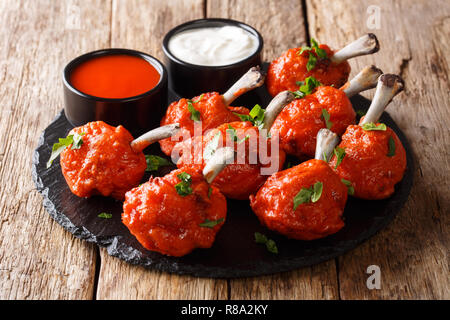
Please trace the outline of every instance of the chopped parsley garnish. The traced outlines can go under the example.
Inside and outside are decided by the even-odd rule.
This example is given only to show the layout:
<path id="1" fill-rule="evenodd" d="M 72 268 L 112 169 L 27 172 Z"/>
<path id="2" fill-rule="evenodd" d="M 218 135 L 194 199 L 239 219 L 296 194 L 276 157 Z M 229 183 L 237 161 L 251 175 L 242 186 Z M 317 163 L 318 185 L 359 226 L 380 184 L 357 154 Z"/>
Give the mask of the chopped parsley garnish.
<path id="1" fill-rule="evenodd" d="M 260 129 L 261 129 L 264 123 L 265 111 L 259 104 L 256 104 L 251 110 L 248 115 L 244 115 L 236 113 L 233 114 L 237 115 L 242 121 L 248 121 L 252 123 L 252 124 Z"/>
<path id="2" fill-rule="evenodd" d="M 200 112 L 196 109 L 195 108 L 193 104 L 200 102 L 203 98 L 203 94 L 202 94 L 197 101 L 187 100 L 188 107 L 188 111 L 192 114 L 191 115 L 190 119 L 197 122 L 200 121 L 201 121 L 201 116 Z"/>
<path id="3" fill-rule="evenodd" d="M 275 242 L 271 239 L 269 239 L 264 235 L 258 232 L 255 232 L 254 234 L 255 242 L 258 244 L 264 244 L 269 252 L 276 254 L 278 254 L 278 249 Z"/>
<path id="4" fill-rule="evenodd" d="M 237 133 L 235 128 L 230 125 L 228 125 L 228 129 L 226 129 L 227 134 L 229 134 L 233 141 L 237 142 L 239 144 L 249 139 L 250 136 L 248 135 L 241 139 L 238 139 Z"/>
<path id="5" fill-rule="evenodd" d="M 314 185 L 309 188 L 302 188 L 297 194 L 294 198 L 293 203 L 294 201 L 294 212 L 300 204 L 312 202 L 314 203 L 318 201 L 320 199 L 323 189 L 323 183 L 321 182 L 316 182 Z"/>
<path id="6" fill-rule="evenodd" d="M 330 119 L 330 115 L 326 109 L 322 109 L 322 116 L 320 116 L 324 119 L 327 129 L 331 129 L 331 128 L 333 124 L 333 122 L 329 121 Z"/>
<path id="7" fill-rule="evenodd" d="M 147 165 L 146 171 L 148 172 L 153 171 L 157 171 L 160 167 L 164 166 L 168 166 L 172 165 L 172 163 L 166 159 L 162 157 L 154 155 L 145 155 L 145 157 Z"/>
<path id="8" fill-rule="evenodd" d="M 309 56 L 308 61 L 306 66 L 308 71 L 311 71 L 316 66 L 318 58 L 321 59 L 326 59 L 328 58 L 327 54 L 325 50 L 320 48 L 318 42 L 313 38 L 311 38 L 310 43 L 310 47 L 306 46 L 304 46 L 296 53 L 300 55 L 304 53 L 302 52 L 309 51 Z M 314 55 L 312 51 L 314 51 L 316 55 Z"/>
<path id="9" fill-rule="evenodd" d="M 391 135 L 389 138 L 388 144 L 388 148 L 389 148 L 387 156 L 389 157 L 393 157 L 395 154 L 396 147 L 394 139 L 393 139 Z"/>
<path id="10" fill-rule="evenodd" d="M 192 176 L 185 172 L 183 172 L 177 175 L 177 177 L 182 181 L 174 186 L 178 194 L 182 196 L 186 196 L 191 194 L 192 192 L 191 184 L 192 182 L 191 177 Z"/>
<path id="11" fill-rule="evenodd" d="M 348 190 L 348 194 L 350 195 L 354 195 L 354 187 L 353 187 L 351 182 L 345 179 L 341 179 L 341 181 L 343 184 L 347 186 Z"/>
<path id="12" fill-rule="evenodd" d="M 386 131 L 387 128 L 385 124 L 383 123 L 379 123 L 378 127 L 375 123 L 370 122 L 362 125 L 363 130 L 368 131 Z"/>
<path id="13" fill-rule="evenodd" d="M 337 160 L 336 162 L 335 169 L 340 165 L 342 161 L 345 156 L 346 152 L 345 153 L 345 148 L 337 147 L 334 149 L 334 153 L 335 155 Z"/>
<path id="14" fill-rule="evenodd" d="M 108 219 L 112 218 L 112 214 L 103 212 L 99 214 L 98 217 L 101 218 Z"/>
<path id="15" fill-rule="evenodd" d="M 82 136 L 86 133 L 76 133 L 74 134 L 69 135 L 65 138 L 59 138 L 59 142 L 58 143 L 54 143 L 52 147 L 52 152 L 50 158 L 47 163 L 47 169 L 51 166 L 53 161 L 59 156 L 61 152 L 71 145 L 72 145 L 71 150 L 80 149 L 83 143 Z"/>
<path id="16" fill-rule="evenodd" d="M 299 89 L 296 91 L 290 92 L 293 93 L 296 98 L 302 98 L 312 93 L 318 87 L 322 85 L 317 79 L 311 76 L 306 78 L 304 82 L 302 81 L 297 81 L 296 84 L 299 85 Z"/>
<path id="17" fill-rule="evenodd" d="M 224 220 L 224 218 L 221 218 L 217 220 L 213 220 L 205 219 L 206 220 L 202 223 L 198 225 L 201 227 L 212 228 L 217 225 L 223 222 Z"/>

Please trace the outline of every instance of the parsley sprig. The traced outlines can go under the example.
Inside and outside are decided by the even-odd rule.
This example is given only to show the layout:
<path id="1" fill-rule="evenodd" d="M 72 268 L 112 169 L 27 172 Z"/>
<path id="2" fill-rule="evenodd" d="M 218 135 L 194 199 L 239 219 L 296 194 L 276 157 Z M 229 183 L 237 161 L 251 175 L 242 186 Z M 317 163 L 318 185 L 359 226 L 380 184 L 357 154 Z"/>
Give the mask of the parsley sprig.
<path id="1" fill-rule="evenodd" d="M 264 244 L 269 252 L 276 254 L 278 254 L 278 249 L 275 242 L 272 239 L 268 239 L 267 236 L 264 235 L 258 232 L 255 232 L 254 234 L 255 242 L 258 244 Z"/>
<path id="2" fill-rule="evenodd" d="M 241 119 L 241 121 L 247 121 L 251 122 L 254 126 L 260 128 L 258 129 L 262 129 L 263 125 L 264 125 L 265 111 L 259 104 L 256 104 L 251 110 L 248 115 L 239 114 L 237 113 L 233 113 Z"/>
<path id="3" fill-rule="evenodd" d="M 293 210 L 294 208 L 294 212 L 300 204 L 312 202 L 313 203 L 317 202 L 320 198 L 322 194 L 323 188 L 323 183 L 319 181 L 312 186 L 308 188 L 303 188 L 298 192 L 293 201 L 294 205 Z"/>
<path id="4" fill-rule="evenodd" d="M 146 171 L 149 172 L 153 171 L 157 171 L 160 167 L 164 166 L 168 166 L 172 165 L 172 163 L 166 159 L 162 157 L 154 155 L 145 155 L 145 157 L 147 165 Z"/>
<path id="5" fill-rule="evenodd" d="M 299 89 L 296 91 L 291 91 L 297 99 L 305 97 L 305 96 L 313 93 L 316 88 L 322 85 L 317 79 L 311 76 L 305 79 L 305 81 L 297 81 L 296 84 L 299 85 Z"/>
<path id="6" fill-rule="evenodd" d="M 50 158 L 47 163 L 47 169 L 51 166 L 53 161 L 68 147 L 72 144 L 71 149 L 73 150 L 80 149 L 83 143 L 82 136 L 86 134 L 84 133 L 77 133 L 69 135 L 65 138 L 59 138 L 59 142 L 58 143 L 54 143 L 52 147 L 52 152 Z"/>
<path id="7" fill-rule="evenodd" d="M 338 147 L 335 148 L 333 152 L 336 157 L 337 161 L 336 162 L 335 169 L 340 165 L 342 161 L 346 154 L 345 148 L 342 148 L 338 146 Z"/>
<path id="8" fill-rule="evenodd" d="M 201 116 L 200 112 L 196 109 L 195 110 L 194 104 L 200 102 L 203 98 L 203 93 L 199 98 L 199 99 L 195 101 L 191 100 L 187 100 L 188 107 L 188 111 L 192 114 L 191 115 L 190 119 L 197 122 L 200 121 L 201 121 Z"/>
<path id="9" fill-rule="evenodd" d="M 395 155 L 396 148 L 395 141 L 390 135 L 388 142 L 388 152 L 387 156 L 390 157 L 396 156 Z"/>
<path id="10" fill-rule="evenodd" d="M 372 122 L 370 122 L 362 125 L 363 130 L 368 131 L 386 131 L 387 128 L 385 124 L 383 123 L 379 123 L 378 125 Z"/>
<path id="11" fill-rule="evenodd" d="M 191 175 L 185 172 L 179 173 L 176 177 L 182 181 L 174 186 L 178 194 L 184 197 L 185 196 L 190 195 L 192 192 L 191 184 L 192 182 Z"/>
<path id="12" fill-rule="evenodd" d="M 334 123 L 330 121 L 330 115 L 326 109 L 322 109 L 322 113 L 321 118 L 323 118 L 325 122 L 327 129 L 331 129 L 331 128 L 333 124 Z"/>
<path id="13" fill-rule="evenodd" d="M 311 38 L 310 42 L 310 46 L 304 46 L 296 53 L 299 55 L 303 54 L 303 52 L 308 51 L 309 55 L 308 61 L 306 67 L 308 72 L 315 68 L 316 64 L 317 64 L 318 58 L 321 59 L 329 59 L 325 50 L 320 48 L 318 42 L 313 38 Z"/>
<path id="14" fill-rule="evenodd" d="M 219 218 L 221 219 L 213 220 L 205 219 L 205 221 L 204 222 L 199 224 L 200 227 L 211 228 L 212 228 L 217 225 L 223 222 L 224 222 L 224 218 Z"/>
<path id="15" fill-rule="evenodd" d="M 351 182 L 345 179 L 341 179 L 341 181 L 343 184 L 347 186 L 349 196 L 350 195 L 354 195 L 355 189 L 354 191 L 354 187 L 353 187 Z"/>

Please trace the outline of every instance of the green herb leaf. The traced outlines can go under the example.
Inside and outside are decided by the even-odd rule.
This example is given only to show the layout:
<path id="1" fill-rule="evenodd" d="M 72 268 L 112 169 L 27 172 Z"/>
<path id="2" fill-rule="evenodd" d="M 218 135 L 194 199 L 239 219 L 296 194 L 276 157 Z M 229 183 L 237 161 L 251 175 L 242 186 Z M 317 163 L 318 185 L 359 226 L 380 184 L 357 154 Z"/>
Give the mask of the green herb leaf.
<path id="1" fill-rule="evenodd" d="M 297 53 L 297 55 L 301 55 L 303 52 L 312 50 L 312 48 L 308 46 L 303 46 Z"/>
<path id="2" fill-rule="evenodd" d="M 98 217 L 101 218 L 109 219 L 112 218 L 112 214 L 103 212 L 99 214 Z"/>
<path id="3" fill-rule="evenodd" d="M 323 189 L 323 185 L 322 182 L 316 182 L 313 187 L 313 193 L 311 197 L 311 202 L 315 203 L 316 202 L 320 199 Z"/>
<path id="4" fill-rule="evenodd" d="M 304 82 L 297 81 L 296 83 L 300 85 L 298 90 L 293 92 L 291 91 L 295 96 L 297 98 L 302 98 L 307 95 L 313 93 L 316 88 L 322 85 L 317 79 L 311 76 L 306 78 Z"/>
<path id="5" fill-rule="evenodd" d="M 323 183 L 318 181 L 314 185 L 309 188 L 302 188 L 297 194 L 294 198 L 293 203 L 294 201 L 294 212 L 300 204 L 312 202 L 316 202 L 320 199 L 323 189 Z"/>
<path id="6" fill-rule="evenodd" d="M 174 186 L 178 194 L 182 196 L 186 196 L 191 194 L 192 192 L 191 184 L 192 182 L 191 177 L 192 176 L 185 172 L 183 172 L 177 175 L 177 177 L 182 181 Z"/>
<path id="7" fill-rule="evenodd" d="M 68 146 L 72 145 L 71 150 L 80 149 L 83 143 L 82 137 L 85 133 L 76 133 L 72 135 L 69 135 L 65 138 L 59 138 L 59 142 L 52 145 L 52 152 L 50 157 L 47 163 L 47 169 L 51 166 L 53 161 L 59 156 L 61 152 L 65 150 Z"/>
<path id="8" fill-rule="evenodd" d="M 172 165 L 172 163 L 166 159 L 162 157 L 154 155 L 145 155 L 145 157 L 147 165 L 146 171 L 148 172 L 153 171 L 157 171 L 160 167 L 164 166 L 168 166 Z"/>
<path id="9" fill-rule="evenodd" d="M 294 211 L 296 210 L 299 205 L 305 203 L 310 202 L 312 194 L 313 194 L 313 189 L 311 188 L 302 188 L 296 195 L 294 198 L 293 202 L 294 204 Z"/>
<path id="10" fill-rule="evenodd" d="M 337 160 L 336 162 L 335 169 L 340 165 L 342 161 L 345 156 L 346 152 L 345 153 L 345 148 L 337 147 L 334 149 L 334 153 L 335 155 Z"/>
<path id="11" fill-rule="evenodd" d="M 223 222 L 224 220 L 224 218 L 221 218 L 217 220 L 213 220 L 205 219 L 206 220 L 202 223 L 198 225 L 201 227 L 212 228 L 217 225 Z"/>
<path id="12" fill-rule="evenodd" d="M 254 233 L 255 241 L 257 244 L 265 244 L 267 250 L 272 253 L 277 254 L 278 254 L 278 249 L 275 242 L 271 239 L 269 239 L 264 235 L 258 232 L 256 232 Z"/>
<path id="13" fill-rule="evenodd" d="M 330 115 L 326 109 L 322 109 L 322 118 L 324 119 L 327 129 L 331 129 L 331 128 L 333 124 L 333 122 L 329 121 L 330 117 Z"/>
<path id="14" fill-rule="evenodd" d="M 236 113 L 233 114 L 237 115 L 242 121 L 248 121 L 252 122 L 252 124 L 260 129 L 261 129 L 264 122 L 265 113 L 265 109 L 264 109 L 258 104 L 256 104 L 251 110 L 248 115 L 244 115 Z"/>
<path id="15" fill-rule="evenodd" d="M 316 65 L 317 61 L 317 57 L 313 54 L 310 51 L 308 61 L 306 65 L 307 71 L 311 71 Z"/>
<path id="16" fill-rule="evenodd" d="M 396 147 L 394 139 L 393 139 L 391 135 L 389 138 L 388 145 L 389 150 L 387 156 L 389 157 L 393 157 L 395 155 Z"/>
<path id="17" fill-rule="evenodd" d="M 204 94 L 201 94 L 199 97 L 199 99 L 195 101 L 193 101 L 193 103 L 197 103 L 201 101 L 203 98 Z"/>
<path id="18" fill-rule="evenodd" d="M 190 119 L 194 121 L 201 121 L 201 115 L 199 111 L 195 109 L 193 105 L 193 101 L 189 100 L 188 101 L 188 110 L 191 114 L 191 115 Z"/>
<path id="19" fill-rule="evenodd" d="M 326 51 L 323 49 L 319 48 L 319 45 L 317 41 L 313 38 L 311 38 L 310 43 L 311 43 L 311 47 L 313 48 L 317 55 L 320 59 L 324 59 L 328 58 L 327 55 Z"/>
<path id="20" fill-rule="evenodd" d="M 342 183 L 346 185 L 348 189 L 348 194 L 350 195 L 354 195 L 354 187 L 353 187 L 351 182 L 345 179 L 341 179 Z"/>
<path id="21" fill-rule="evenodd" d="M 237 133 L 235 128 L 230 125 L 228 125 L 228 129 L 226 129 L 227 134 L 229 134 L 232 140 L 238 143 L 239 144 L 249 139 L 250 136 L 248 135 L 241 139 L 238 139 Z"/>
<path id="22" fill-rule="evenodd" d="M 373 123 L 369 122 L 371 123 L 366 123 L 362 125 L 363 130 L 368 131 L 386 131 L 387 128 L 385 124 L 381 123 L 377 124 Z"/>

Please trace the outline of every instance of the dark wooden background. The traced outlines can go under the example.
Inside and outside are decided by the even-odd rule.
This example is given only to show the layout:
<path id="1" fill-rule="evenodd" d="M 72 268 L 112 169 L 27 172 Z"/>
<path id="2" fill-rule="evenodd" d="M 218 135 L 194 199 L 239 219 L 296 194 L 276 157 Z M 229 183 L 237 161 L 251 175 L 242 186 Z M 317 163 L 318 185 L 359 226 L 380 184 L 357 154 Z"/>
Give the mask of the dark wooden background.
<path id="1" fill-rule="evenodd" d="M 102 0 L 88 1 L 0 0 L 0 299 L 332 299 L 449 299 L 449 173 L 450 121 L 449 100 L 450 1 L 404 0 L 323 1 L 277 0 Z M 166 31 L 183 22 L 204 17 L 221 17 L 237 19 L 253 26 L 261 32 L 265 41 L 264 58 L 270 61 L 288 48 L 303 45 L 312 37 L 337 48 L 367 32 L 374 32 L 382 43 L 380 52 L 372 56 L 358 58 L 351 61 L 353 74 L 366 64 L 375 64 L 385 72 L 401 74 L 406 83 L 406 90 L 387 109 L 410 140 L 415 157 L 415 182 L 409 200 L 392 224 L 367 242 L 341 257 L 312 267 L 277 275 L 235 280 L 215 280 L 173 275 L 132 266 L 108 255 L 105 250 L 76 239 L 51 219 L 42 205 L 42 200 L 31 179 L 31 156 L 41 132 L 63 107 L 61 73 L 65 64 L 78 55 L 93 50 L 110 47 L 122 47 L 141 50 L 162 59 L 161 41 Z M 368 290 L 366 269 L 369 265 L 378 265 L 381 269 L 381 290 Z M 373 10 L 379 11 L 379 25 L 373 18 Z"/>

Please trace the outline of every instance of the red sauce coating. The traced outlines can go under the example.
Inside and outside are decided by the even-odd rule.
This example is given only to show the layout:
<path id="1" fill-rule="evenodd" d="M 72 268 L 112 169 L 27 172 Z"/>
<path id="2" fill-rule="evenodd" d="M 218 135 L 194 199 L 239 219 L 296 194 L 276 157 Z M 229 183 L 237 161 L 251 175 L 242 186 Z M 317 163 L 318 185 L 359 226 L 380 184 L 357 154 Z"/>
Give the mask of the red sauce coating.
<path id="1" fill-rule="evenodd" d="M 229 108 L 224 104 L 223 97 L 217 92 L 203 94 L 202 98 L 199 102 L 193 103 L 193 107 L 201 113 L 200 118 L 202 122 L 202 133 L 207 130 L 215 128 L 221 124 L 240 120 L 241 119 L 232 112 L 248 114 L 248 109 L 244 108 Z M 174 123 L 179 123 L 181 128 L 180 133 L 171 138 L 168 138 L 160 141 L 160 145 L 162 150 L 165 154 L 170 156 L 175 145 L 181 141 L 181 136 L 194 136 L 194 122 L 191 118 L 191 113 L 188 109 L 188 99 L 184 98 L 169 105 L 165 115 L 161 121 L 161 126 Z M 198 101 L 201 96 L 197 96 L 192 99 L 192 101 Z"/>
<path id="2" fill-rule="evenodd" d="M 356 114 L 350 101 L 343 91 L 329 86 L 320 86 L 314 93 L 301 99 L 297 99 L 292 102 L 283 109 L 276 119 L 271 129 L 272 136 L 279 135 L 280 144 L 284 151 L 288 154 L 294 155 L 300 158 L 310 158 L 314 156 L 316 145 L 316 138 L 319 130 L 327 127 L 322 115 L 322 109 L 326 109 L 330 117 L 329 121 L 333 123 L 330 130 L 341 136 L 348 126 L 355 123 Z"/>
<path id="3" fill-rule="evenodd" d="M 144 93 L 150 90 L 156 86 L 160 79 L 160 74 L 149 62 L 142 58 L 130 55 L 120 54 L 115 55 L 109 55 L 93 58 L 82 63 L 73 70 L 70 77 L 70 82 L 75 88 L 84 93 L 94 96 L 104 98 L 126 98 L 136 96 Z"/>
<path id="4" fill-rule="evenodd" d="M 253 210 L 263 225 L 290 238 L 301 240 L 311 240 L 321 238 L 337 232 L 344 226 L 342 216 L 347 199 L 347 188 L 326 162 L 320 160 L 312 159 L 294 167 L 276 173 L 268 179 L 255 196 L 250 196 L 250 203 Z M 294 212 L 294 198 L 302 188 L 309 188 L 319 181 L 323 183 L 322 195 L 316 203 L 310 202 L 300 204 Z"/>
<path id="5" fill-rule="evenodd" d="M 73 193 L 80 197 L 89 197 L 97 194 L 105 196 L 111 196 L 119 200 L 123 199 L 126 192 L 140 183 L 147 166 L 143 152 L 135 153 L 129 145 L 133 139 L 132 135 L 122 126 L 114 127 L 101 121 L 91 122 L 83 126 L 77 127 L 71 130 L 70 134 L 79 133 L 77 134 L 85 133 L 82 137 L 83 143 L 79 149 L 72 150 L 71 147 L 66 148 L 60 155 L 60 160 L 62 171 L 68 185 Z"/>
<path id="6" fill-rule="evenodd" d="M 209 186 L 199 171 L 192 168 L 185 168 L 181 170 L 175 170 L 163 177 L 150 178 L 150 180 L 142 185 L 127 192 L 123 208 L 122 220 L 129 230 L 146 249 L 159 252 L 166 255 L 175 256 L 184 256 L 196 248 L 210 248 L 215 240 L 216 233 L 222 228 L 223 222 L 218 224 L 212 228 L 198 226 L 207 219 L 213 221 L 226 218 L 227 206 L 225 197 L 213 185 L 211 195 L 208 196 Z M 174 186 L 181 181 L 176 176 L 183 172 L 190 174 L 192 181 L 191 186 L 193 193 L 184 197 L 178 194 Z"/>
<path id="7" fill-rule="evenodd" d="M 392 195 L 395 191 L 394 187 L 398 182 L 402 180 L 406 167 L 406 153 L 397 135 L 389 128 L 385 131 L 366 131 L 357 125 L 351 125 L 347 129 L 339 146 L 345 149 L 346 154 L 341 163 L 335 170 L 340 177 L 351 182 L 355 192 L 354 196 L 360 198 L 373 200 L 386 198 Z M 391 157 L 387 156 L 389 149 L 389 138 L 392 137 L 395 143 L 395 155 Z M 330 166 L 334 168 L 336 164 L 336 157 L 333 157 L 330 162 Z"/>
<path id="8" fill-rule="evenodd" d="M 312 70 L 308 71 L 306 67 L 309 56 L 309 51 L 305 51 L 300 55 L 297 54 L 301 48 L 293 48 L 288 50 L 278 58 L 271 62 L 267 72 L 266 85 L 269 92 L 273 97 L 284 90 L 296 91 L 299 87 L 296 81 L 304 81 L 307 77 L 312 76 L 319 80 L 323 85 L 328 86 L 334 85 L 337 89 L 347 82 L 350 71 L 350 66 L 346 60 L 338 65 L 331 63 L 330 59 L 317 60 L 317 64 Z M 319 47 L 327 52 L 328 57 L 332 56 L 334 53 L 327 45 L 321 44 Z M 311 52 L 316 55 L 314 51 Z"/>
<path id="9" fill-rule="evenodd" d="M 241 142 L 242 146 L 234 142 L 234 147 L 238 154 L 245 154 L 245 160 L 239 161 L 239 157 L 233 164 L 228 164 L 217 176 L 211 184 L 215 186 L 228 198 L 244 200 L 248 199 L 249 195 L 256 193 L 259 188 L 269 176 L 261 174 L 261 168 L 265 167 L 270 168 L 272 162 L 262 165 L 259 156 L 259 132 L 258 128 L 254 127 L 251 122 L 241 121 L 224 124 L 219 126 L 214 130 L 209 131 L 205 136 L 188 140 L 176 146 L 182 155 L 176 164 L 180 168 L 191 165 L 194 161 L 204 167 L 203 151 L 218 132 L 220 132 L 222 138 L 226 137 L 227 141 L 222 140 L 221 146 L 232 146 L 233 143 L 230 136 L 226 131 L 229 125 L 235 129 L 239 140 L 249 137 L 245 142 Z M 275 172 L 281 169 L 285 160 L 285 153 L 279 149 L 279 156 L 276 160 L 277 162 Z M 271 140 L 267 138 L 267 144 L 268 158 L 271 154 Z M 256 163 L 249 163 L 250 155 L 255 155 Z M 238 152 L 241 147 L 245 147 L 245 152 Z M 203 150 L 202 152 L 195 152 L 195 150 Z M 254 140 L 254 144 L 249 142 Z M 195 155 L 198 158 L 194 159 Z"/>

